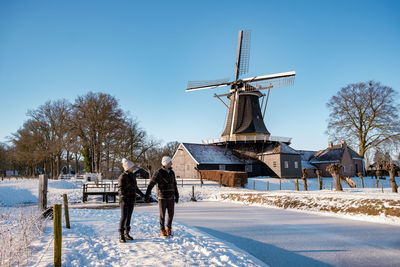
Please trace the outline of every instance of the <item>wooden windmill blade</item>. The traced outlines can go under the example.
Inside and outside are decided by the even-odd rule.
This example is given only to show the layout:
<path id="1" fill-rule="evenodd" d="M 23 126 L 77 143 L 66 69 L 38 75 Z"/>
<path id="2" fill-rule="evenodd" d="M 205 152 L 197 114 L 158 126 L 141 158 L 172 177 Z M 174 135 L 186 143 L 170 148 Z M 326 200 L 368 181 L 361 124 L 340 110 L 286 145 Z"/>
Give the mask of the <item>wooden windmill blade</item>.
<path id="1" fill-rule="evenodd" d="M 184 91 L 193 91 L 197 90 L 208 89 L 226 86 L 230 85 L 229 78 L 224 78 L 222 79 L 213 80 L 195 81 L 189 81 L 187 87 L 188 88 Z"/>
<path id="2" fill-rule="evenodd" d="M 296 74 L 295 71 L 289 71 L 291 72 L 287 72 L 274 74 L 267 75 L 257 76 L 252 77 L 243 79 L 243 82 L 246 83 L 258 82 L 266 80 L 278 79 L 289 78 L 294 78 Z"/>
<path id="3" fill-rule="evenodd" d="M 285 87 L 293 85 L 294 83 L 295 76 L 290 76 L 288 77 L 284 77 L 271 79 L 258 81 L 253 82 L 249 82 L 245 84 L 246 91 L 253 91 L 257 90 L 258 91 L 268 89 Z"/>
<path id="4" fill-rule="evenodd" d="M 249 69 L 250 50 L 251 36 L 251 30 L 249 30 L 241 31 L 243 30 L 239 31 L 239 35 L 237 53 L 237 57 L 235 67 L 235 74 L 236 80 L 238 80 L 240 75 L 247 73 Z"/>

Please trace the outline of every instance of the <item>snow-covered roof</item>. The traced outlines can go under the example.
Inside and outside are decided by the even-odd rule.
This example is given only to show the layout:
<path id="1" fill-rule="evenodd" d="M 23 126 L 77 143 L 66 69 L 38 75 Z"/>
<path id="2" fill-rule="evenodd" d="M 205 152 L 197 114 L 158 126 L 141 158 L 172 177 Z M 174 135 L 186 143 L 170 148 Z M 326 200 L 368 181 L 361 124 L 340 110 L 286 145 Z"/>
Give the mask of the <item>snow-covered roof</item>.
<path id="1" fill-rule="evenodd" d="M 267 151 L 263 153 L 266 154 L 278 154 L 276 153 L 285 154 L 292 154 L 299 155 L 300 153 L 286 144 L 281 142 L 275 142 Z"/>
<path id="2" fill-rule="evenodd" d="M 195 161 L 199 164 L 245 164 L 245 162 L 234 155 L 233 155 L 231 150 L 220 146 L 212 145 L 195 144 L 189 143 L 181 143 L 185 148 L 191 155 Z"/>
<path id="3" fill-rule="evenodd" d="M 297 150 L 301 155 L 302 162 L 303 161 L 309 161 L 318 151 L 301 150 Z"/>
<path id="4" fill-rule="evenodd" d="M 304 168 L 311 169 L 315 169 L 317 168 L 313 165 L 309 163 L 310 162 L 306 160 L 302 160 L 301 163 L 301 167 Z"/>
<path id="5" fill-rule="evenodd" d="M 310 163 L 314 164 L 317 163 L 330 163 L 341 162 L 342 157 L 345 150 L 346 149 L 348 150 L 352 158 L 353 159 L 358 160 L 362 160 L 362 158 L 353 150 L 348 146 L 347 145 L 343 146 L 343 144 L 339 144 L 331 147 L 329 147 L 324 150 L 318 151 L 310 161 Z"/>
<path id="6" fill-rule="evenodd" d="M 344 153 L 344 149 L 343 148 L 329 147 L 329 148 L 319 151 L 310 161 L 310 163 L 329 163 L 340 162 L 343 154 Z"/>

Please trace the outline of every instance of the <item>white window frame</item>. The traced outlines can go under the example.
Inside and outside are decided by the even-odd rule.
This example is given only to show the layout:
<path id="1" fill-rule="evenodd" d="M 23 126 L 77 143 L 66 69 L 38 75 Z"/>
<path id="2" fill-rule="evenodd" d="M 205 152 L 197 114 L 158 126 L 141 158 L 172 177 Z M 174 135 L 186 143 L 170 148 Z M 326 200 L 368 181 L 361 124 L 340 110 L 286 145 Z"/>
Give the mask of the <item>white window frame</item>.
<path id="1" fill-rule="evenodd" d="M 220 164 L 219 166 L 219 170 L 224 170 L 222 171 L 226 170 L 226 165 L 224 164 Z"/>
<path id="2" fill-rule="evenodd" d="M 289 168 L 289 161 L 284 161 L 284 168 L 287 169 Z"/>
<path id="3" fill-rule="evenodd" d="M 294 164 L 294 168 L 296 168 L 297 170 L 298 166 L 298 161 L 295 161 Z"/>

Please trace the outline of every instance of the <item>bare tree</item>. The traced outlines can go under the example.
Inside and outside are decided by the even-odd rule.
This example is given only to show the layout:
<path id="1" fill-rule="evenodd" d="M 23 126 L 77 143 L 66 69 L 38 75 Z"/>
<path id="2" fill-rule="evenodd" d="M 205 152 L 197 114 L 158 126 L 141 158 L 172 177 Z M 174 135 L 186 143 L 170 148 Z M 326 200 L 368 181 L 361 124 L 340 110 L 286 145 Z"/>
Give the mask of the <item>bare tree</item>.
<path id="1" fill-rule="evenodd" d="M 396 100 L 397 93 L 392 88 L 382 85 L 378 82 L 371 81 L 366 83 L 351 84 L 343 88 L 334 96 L 330 100 L 326 105 L 330 110 L 327 133 L 331 138 L 338 140 L 346 140 L 347 142 L 358 146 L 360 156 L 364 157 L 366 151 L 388 141 L 398 144 L 400 140 L 400 122 L 398 113 L 399 109 Z"/>
<path id="2" fill-rule="evenodd" d="M 100 172 L 101 163 L 104 157 L 103 151 L 108 134 L 118 129 L 124 127 L 125 118 L 122 110 L 119 106 L 118 102 L 115 97 L 108 94 L 90 92 L 83 96 L 78 96 L 73 106 L 73 117 L 74 127 L 82 143 L 83 149 L 83 153 L 86 163 L 86 171 L 95 172 Z"/>
<path id="3" fill-rule="evenodd" d="M 67 140 L 67 134 L 70 128 L 71 112 L 71 105 L 67 100 L 63 99 L 61 100 L 53 101 L 49 101 L 42 105 L 37 109 L 28 111 L 28 116 L 31 117 L 31 121 L 32 125 L 31 130 L 37 126 L 36 130 L 40 129 L 43 135 L 40 144 L 42 147 L 42 153 L 45 161 L 50 160 L 52 177 L 56 177 L 60 174 L 62 161 L 63 152 L 65 151 Z"/>

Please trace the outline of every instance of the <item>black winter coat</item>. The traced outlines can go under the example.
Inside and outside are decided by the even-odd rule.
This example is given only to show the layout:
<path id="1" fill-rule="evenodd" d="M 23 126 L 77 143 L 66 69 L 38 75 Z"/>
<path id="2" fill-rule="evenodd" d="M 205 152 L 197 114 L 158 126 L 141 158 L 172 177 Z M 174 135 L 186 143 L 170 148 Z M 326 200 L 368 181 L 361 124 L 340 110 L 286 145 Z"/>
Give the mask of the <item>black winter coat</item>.
<path id="1" fill-rule="evenodd" d="M 118 188 L 119 196 L 122 198 L 127 200 L 136 201 L 136 194 L 139 194 L 144 199 L 144 195 L 138 187 L 135 175 L 133 173 L 125 172 L 119 176 L 118 181 Z"/>
<path id="2" fill-rule="evenodd" d="M 157 184 L 157 195 L 158 199 L 179 199 L 179 193 L 177 187 L 177 183 L 175 177 L 175 175 L 172 169 L 169 169 L 169 173 L 166 169 L 160 168 L 155 173 L 151 179 L 149 185 L 147 189 L 146 195 L 150 195 L 151 191 L 155 184 Z"/>

